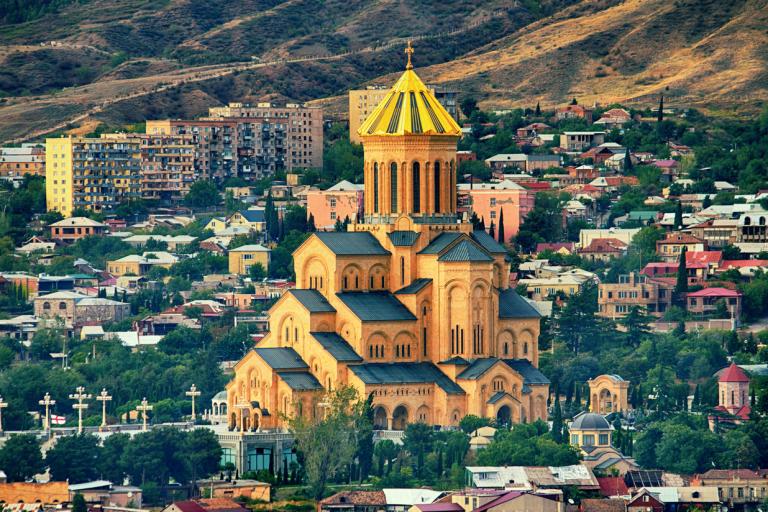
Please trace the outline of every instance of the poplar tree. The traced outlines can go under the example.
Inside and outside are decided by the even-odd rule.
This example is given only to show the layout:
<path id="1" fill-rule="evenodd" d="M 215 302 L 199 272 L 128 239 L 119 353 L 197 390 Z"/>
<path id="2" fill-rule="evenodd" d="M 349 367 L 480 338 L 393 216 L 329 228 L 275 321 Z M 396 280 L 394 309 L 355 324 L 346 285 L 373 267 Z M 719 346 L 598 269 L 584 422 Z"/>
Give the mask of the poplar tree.
<path id="1" fill-rule="evenodd" d="M 498 229 L 498 242 L 503 245 L 504 245 L 505 241 L 505 237 L 504 232 L 505 234 L 504 223 L 504 211 L 502 207 L 500 214 Z"/>
<path id="2" fill-rule="evenodd" d="M 538 100 L 536 105 L 535 112 L 535 116 L 537 117 L 541 116 L 541 112 L 540 103 Z"/>
<path id="3" fill-rule="evenodd" d="M 677 230 L 681 229 L 683 226 L 683 217 L 682 206 L 679 200 L 676 205 L 675 213 L 674 218 L 674 229 Z"/>
<path id="4" fill-rule="evenodd" d="M 662 123 L 663 119 L 663 117 L 664 101 L 663 92 L 660 96 L 660 100 L 659 104 L 657 120 L 660 126 L 660 123 Z"/>
<path id="5" fill-rule="evenodd" d="M 554 441 L 558 443 L 563 443 L 562 432 L 564 424 L 563 425 L 563 420 L 559 397 L 559 391 L 555 388 L 554 399 L 553 421 L 552 426 L 552 436 Z"/>
<path id="6" fill-rule="evenodd" d="M 679 261 L 675 291 L 679 298 L 680 295 L 688 291 L 687 273 L 686 258 L 687 248 L 684 246 L 681 251 Z"/>

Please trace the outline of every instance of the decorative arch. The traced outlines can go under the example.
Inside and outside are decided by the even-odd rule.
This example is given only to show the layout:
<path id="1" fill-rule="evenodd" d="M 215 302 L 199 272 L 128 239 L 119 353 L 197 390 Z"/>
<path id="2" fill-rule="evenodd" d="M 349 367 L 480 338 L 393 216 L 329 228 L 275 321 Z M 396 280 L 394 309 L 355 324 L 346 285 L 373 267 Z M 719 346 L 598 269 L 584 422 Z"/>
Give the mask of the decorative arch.
<path id="1" fill-rule="evenodd" d="M 395 358 L 400 359 L 411 359 L 416 353 L 417 348 L 416 345 L 415 340 L 411 332 L 407 331 L 401 331 L 394 337 L 393 344 Z"/>
<path id="2" fill-rule="evenodd" d="M 459 409 L 455 409 L 451 412 L 450 421 L 450 422 L 452 426 L 457 426 L 459 423 L 461 419 L 461 413 Z"/>
<path id="3" fill-rule="evenodd" d="M 518 349 L 516 340 L 513 332 L 509 329 L 504 329 L 497 334 L 497 351 L 498 357 L 506 359 L 516 359 L 518 356 L 517 351 Z"/>
<path id="4" fill-rule="evenodd" d="M 313 256 L 307 260 L 303 267 L 303 284 L 305 288 L 315 289 L 323 293 L 327 290 L 328 284 L 328 278 L 329 274 L 328 269 L 324 261 L 320 257 Z"/>
<path id="5" fill-rule="evenodd" d="M 421 405 L 416 412 L 415 421 L 427 424 L 431 424 L 431 418 L 430 411 L 429 407 L 425 405 Z"/>
<path id="6" fill-rule="evenodd" d="M 448 283 L 446 290 L 448 312 L 447 319 L 447 325 L 449 329 L 450 351 L 450 355 L 465 355 L 469 339 L 466 335 L 465 329 L 468 322 L 469 304 L 469 291 L 465 283 L 457 280 Z"/>
<path id="7" fill-rule="evenodd" d="M 369 270 L 369 281 L 368 285 L 370 290 L 388 290 L 388 273 L 386 268 L 381 264 L 374 264 Z"/>
<path id="8" fill-rule="evenodd" d="M 352 262 L 343 268 L 342 275 L 341 291 L 353 291 L 362 289 L 365 277 L 363 269 L 358 265 Z"/>
<path id="9" fill-rule="evenodd" d="M 381 430 L 387 430 L 389 426 L 388 423 L 389 414 L 385 406 L 379 405 L 374 408 L 374 416 L 373 421 L 374 429 Z"/>
<path id="10" fill-rule="evenodd" d="M 288 313 L 280 319 L 278 326 L 278 330 L 277 334 L 278 338 L 278 342 L 280 346 L 290 346 L 296 342 L 297 332 L 297 323 L 292 313 Z"/>
<path id="11" fill-rule="evenodd" d="M 370 360 L 383 360 L 393 355 L 390 349 L 389 339 L 385 333 L 381 331 L 377 331 L 369 336 L 368 339 L 367 355 Z"/>
<path id="12" fill-rule="evenodd" d="M 406 427 L 409 421 L 409 412 L 407 406 L 403 404 L 399 404 L 393 411 L 392 418 L 392 430 L 405 430 Z"/>

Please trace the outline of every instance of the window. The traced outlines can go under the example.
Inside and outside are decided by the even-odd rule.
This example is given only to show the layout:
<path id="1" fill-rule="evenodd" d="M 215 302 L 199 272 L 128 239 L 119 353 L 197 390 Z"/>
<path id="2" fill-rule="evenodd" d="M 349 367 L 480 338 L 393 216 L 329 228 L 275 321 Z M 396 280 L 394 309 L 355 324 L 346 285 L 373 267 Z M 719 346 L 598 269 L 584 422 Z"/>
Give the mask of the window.
<path id="1" fill-rule="evenodd" d="M 413 186 L 412 184 L 413 204 L 413 212 L 418 214 L 421 210 L 421 206 L 420 201 L 421 197 L 420 170 L 420 165 L 418 162 L 414 162 L 412 168 L 412 178 Z"/>
<path id="2" fill-rule="evenodd" d="M 576 434 L 572 434 L 571 437 L 571 444 L 576 445 L 578 444 L 578 435 Z"/>
<path id="3" fill-rule="evenodd" d="M 441 172 L 440 161 L 434 163 L 434 210 L 439 213 L 441 208 L 440 196 L 441 190 Z"/>
<path id="4" fill-rule="evenodd" d="M 335 197 L 331 197 L 330 200 L 330 207 L 332 208 L 336 208 L 336 203 L 337 201 Z"/>
<path id="5" fill-rule="evenodd" d="M 373 209 L 374 213 L 378 213 L 379 209 L 379 182 L 378 167 L 378 163 L 374 163 L 373 174 Z"/>
<path id="6" fill-rule="evenodd" d="M 598 441 L 600 445 L 608 445 L 609 443 L 609 438 L 608 434 L 599 434 L 599 436 Z"/>
<path id="7" fill-rule="evenodd" d="M 390 165 L 390 210 L 394 213 L 398 211 L 398 174 L 397 163 L 393 162 Z"/>
<path id="8" fill-rule="evenodd" d="M 332 220 L 336 220 L 337 216 L 337 213 L 335 211 L 331 211 L 333 212 L 330 212 L 330 219 Z"/>
<path id="9" fill-rule="evenodd" d="M 490 214 L 490 218 L 492 219 L 496 219 L 496 213 L 498 212 L 494 211 L 491 211 Z"/>
<path id="10" fill-rule="evenodd" d="M 490 205 L 491 207 L 495 207 L 497 205 L 497 201 L 496 198 L 491 198 L 490 201 Z"/>
<path id="11" fill-rule="evenodd" d="M 583 441 L 583 445 L 588 446 L 593 446 L 595 443 L 594 435 L 590 434 L 587 434 L 582 436 Z"/>

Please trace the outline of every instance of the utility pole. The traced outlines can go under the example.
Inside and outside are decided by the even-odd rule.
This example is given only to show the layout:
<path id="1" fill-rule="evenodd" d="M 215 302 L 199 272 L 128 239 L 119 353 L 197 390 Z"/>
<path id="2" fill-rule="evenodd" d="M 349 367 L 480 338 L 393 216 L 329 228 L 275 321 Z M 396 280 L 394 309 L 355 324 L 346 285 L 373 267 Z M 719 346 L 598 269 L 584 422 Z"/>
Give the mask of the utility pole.
<path id="1" fill-rule="evenodd" d="M 195 397 L 200 396 L 201 392 L 197 389 L 195 384 L 192 384 L 189 390 L 184 394 L 191 397 L 192 404 L 191 415 L 191 419 L 194 424 L 196 419 L 195 406 Z"/>
<path id="2" fill-rule="evenodd" d="M 3 434 L 2 421 L 2 410 L 7 407 L 8 407 L 9 404 L 3 400 L 1 396 L 0 397 L 0 436 L 4 435 Z"/>
<path id="3" fill-rule="evenodd" d="M 51 399 L 50 394 L 46 392 L 43 399 L 39 401 L 39 404 L 45 406 L 45 422 L 44 427 L 50 438 L 50 406 L 55 405 L 56 401 Z"/>
<path id="4" fill-rule="evenodd" d="M 112 401 L 112 396 L 110 396 L 104 387 L 101 392 L 96 396 L 96 400 L 102 402 L 102 421 L 98 431 L 103 431 L 107 430 L 106 413 L 106 405 L 107 401 Z"/>
<path id="5" fill-rule="evenodd" d="M 143 424 L 142 431 L 147 432 L 147 421 L 148 417 L 147 412 L 152 410 L 153 406 L 149 405 L 147 400 L 145 396 L 142 401 L 140 405 L 136 406 L 136 410 L 142 413 Z"/>
<path id="6" fill-rule="evenodd" d="M 89 407 L 88 403 L 84 403 L 84 400 L 88 400 L 92 398 L 92 395 L 85 393 L 85 388 L 82 386 L 78 386 L 76 389 L 76 393 L 68 395 L 71 400 L 77 400 L 78 404 L 73 404 L 73 409 L 78 410 L 78 434 L 82 434 L 82 419 L 83 411 Z"/>

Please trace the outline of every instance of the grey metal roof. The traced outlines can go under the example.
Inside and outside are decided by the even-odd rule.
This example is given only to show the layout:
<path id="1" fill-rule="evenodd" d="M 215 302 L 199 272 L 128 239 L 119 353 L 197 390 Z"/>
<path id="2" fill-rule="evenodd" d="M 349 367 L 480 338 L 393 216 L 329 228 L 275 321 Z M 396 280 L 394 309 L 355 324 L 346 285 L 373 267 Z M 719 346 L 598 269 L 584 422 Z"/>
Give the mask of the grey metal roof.
<path id="1" fill-rule="evenodd" d="M 493 258 L 483 249 L 478 245 L 470 240 L 466 239 L 459 242 L 442 254 L 438 259 L 440 262 L 463 262 L 467 261 L 478 262 L 492 262 Z"/>
<path id="2" fill-rule="evenodd" d="M 336 311 L 333 307 L 321 293 L 313 289 L 291 289 L 287 291 L 290 293 L 308 310 L 312 313 L 334 312 Z"/>
<path id="3" fill-rule="evenodd" d="M 443 232 L 434 239 L 424 248 L 417 254 L 438 254 L 451 243 L 461 236 L 461 234 L 457 232 Z"/>
<path id="4" fill-rule="evenodd" d="M 301 369 L 309 368 L 307 364 L 294 349 L 285 347 L 279 347 L 275 348 L 255 348 L 256 353 L 272 368 L 276 370 Z"/>
<path id="5" fill-rule="evenodd" d="M 435 383 L 443 389 L 447 394 L 464 394 L 463 389 L 451 380 L 434 365 L 430 363 L 424 362 L 420 363 L 369 363 L 358 365 L 350 365 L 349 369 L 366 384 L 395 384 L 418 383 Z"/>
<path id="6" fill-rule="evenodd" d="M 388 233 L 388 237 L 394 246 L 412 246 L 420 236 L 420 233 L 409 231 L 393 231 L 395 232 Z"/>
<path id="7" fill-rule="evenodd" d="M 550 384 L 549 380 L 538 368 L 534 367 L 530 361 L 526 359 L 504 359 L 505 363 L 520 374 L 523 378 L 525 383 L 530 385 L 543 384 Z"/>
<path id="8" fill-rule="evenodd" d="M 249 222 L 264 222 L 265 218 L 265 210 L 260 209 L 256 210 L 242 210 L 238 212 Z"/>
<path id="9" fill-rule="evenodd" d="M 385 250 L 374 236 L 367 232 L 318 232 L 314 235 L 333 252 L 338 255 L 390 255 L 389 251 Z"/>
<path id="10" fill-rule="evenodd" d="M 541 314 L 536 309 L 517 293 L 514 289 L 508 288 L 509 289 L 499 291 L 499 318 L 540 318 Z"/>
<path id="11" fill-rule="evenodd" d="M 437 364 L 444 364 L 463 365 L 467 365 L 471 364 L 467 360 L 460 356 L 454 356 L 446 360 L 442 361 L 441 361 Z"/>
<path id="12" fill-rule="evenodd" d="M 277 374 L 292 390 L 312 390 L 323 389 L 321 384 L 313 375 L 308 372 L 277 372 Z"/>
<path id="13" fill-rule="evenodd" d="M 395 294 L 415 294 L 422 290 L 426 286 L 432 282 L 432 278 L 417 278 L 410 284 L 396 291 Z"/>
<path id="14" fill-rule="evenodd" d="M 498 391 L 488 399 L 487 403 L 490 404 L 494 404 L 509 394 L 504 391 Z"/>
<path id="15" fill-rule="evenodd" d="M 483 358 L 479 359 L 474 359 L 466 369 L 457 376 L 458 379 L 474 380 L 480 377 L 495 364 L 500 361 L 498 358 Z"/>
<path id="16" fill-rule="evenodd" d="M 332 332 L 312 332 L 310 333 L 337 361 L 352 362 L 358 362 L 364 360 L 354 350 L 347 341 L 342 338 L 339 334 Z"/>
<path id="17" fill-rule="evenodd" d="M 484 230 L 476 230 L 471 234 L 472 239 L 483 247 L 487 251 L 492 254 L 505 254 L 508 252 L 504 246 L 499 243 Z"/>
<path id="18" fill-rule="evenodd" d="M 611 430 L 611 426 L 604 416 L 594 413 L 583 413 L 585 414 L 578 415 L 570 425 L 568 430 Z"/>
<path id="19" fill-rule="evenodd" d="M 406 307 L 389 292 L 346 292 L 337 294 L 338 298 L 362 321 L 410 321 L 417 319 Z"/>

